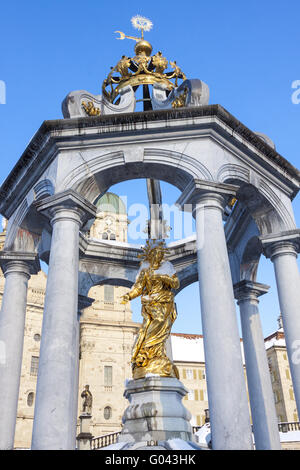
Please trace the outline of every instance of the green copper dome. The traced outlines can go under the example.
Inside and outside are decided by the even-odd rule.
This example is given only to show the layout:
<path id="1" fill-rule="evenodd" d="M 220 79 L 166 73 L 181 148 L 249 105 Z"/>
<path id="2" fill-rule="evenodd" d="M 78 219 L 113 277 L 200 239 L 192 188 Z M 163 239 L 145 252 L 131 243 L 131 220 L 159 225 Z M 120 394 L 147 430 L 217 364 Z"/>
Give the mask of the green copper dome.
<path id="1" fill-rule="evenodd" d="M 101 197 L 97 198 L 94 204 L 97 208 L 99 213 L 100 211 L 105 212 L 110 212 L 118 214 L 126 214 L 126 207 L 124 203 L 121 199 L 120 197 L 113 193 L 109 192 L 107 192 Z"/>

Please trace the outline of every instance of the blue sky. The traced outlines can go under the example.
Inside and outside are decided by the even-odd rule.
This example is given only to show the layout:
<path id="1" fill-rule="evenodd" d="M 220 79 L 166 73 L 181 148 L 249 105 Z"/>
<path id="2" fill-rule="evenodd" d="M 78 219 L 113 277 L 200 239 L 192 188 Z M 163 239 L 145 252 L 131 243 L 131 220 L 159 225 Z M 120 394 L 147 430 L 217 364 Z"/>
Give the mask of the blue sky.
<path id="1" fill-rule="evenodd" d="M 233 0 L 208 2 L 194 1 L 165 1 L 137 2 L 88 0 L 84 2 L 76 0 L 12 0 L 1 4 L 0 51 L 0 80 L 6 84 L 6 104 L 0 104 L 0 183 L 4 180 L 31 138 L 45 119 L 61 118 L 61 101 L 72 90 L 85 89 L 95 94 L 101 93 L 102 81 L 123 54 L 132 55 L 134 43 L 129 40 L 117 41 L 114 31 L 119 30 L 134 36 L 136 32 L 131 26 L 130 18 L 137 14 L 149 17 L 155 26 L 146 36 L 153 46 L 154 53 L 160 49 L 169 60 L 175 59 L 189 78 L 199 78 L 210 86 L 210 104 L 219 103 L 252 130 L 265 133 L 273 139 L 279 152 L 295 166 L 299 167 L 299 144 L 300 104 L 292 104 L 292 82 L 300 79 L 299 54 L 300 32 L 299 24 L 300 2 L 295 0 L 282 1 L 256 0 L 245 2 Z M 179 316 L 173 331 L 201 333 L 198 290 L 195 283 L 177 296 Z M 258 281 L 271 285 L 270 293 L 261 299 L 260 307 L 264 333 L 268 335 L 276 329 L 279 310 L 272 266 L 269 260 L 262 260 L 258 275 Z M 126 193 L 131 201 L 139 191 L 139 200 L 146 197 L 146 184 L 142 180 L 135 185 L 119 185 L 119 195 Z M 163 191 L 167 201 L 176 200 L 178 190 L 163 184 Z M 300 196 L 294 203 L 297 224 L 300 225 Z M 136 300 L 133 308 L 138 319 L 138 304 Z"/>

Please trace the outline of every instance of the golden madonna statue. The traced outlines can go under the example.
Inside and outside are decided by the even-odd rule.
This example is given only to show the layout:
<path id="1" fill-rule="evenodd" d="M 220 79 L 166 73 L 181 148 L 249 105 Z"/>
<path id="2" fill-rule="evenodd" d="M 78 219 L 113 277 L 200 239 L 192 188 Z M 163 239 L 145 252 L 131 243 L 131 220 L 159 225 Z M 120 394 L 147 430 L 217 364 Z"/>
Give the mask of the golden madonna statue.
<path id="1" fill-rule="evenodd" d="M 169 261 L 164 261 L 164 257 L 167 250 L 164 242 L 160 242 L 156 243 L 147 241 L 146 245 L 143 250 L 144 252 L 141 256 L 143 259 L 135 283 L 129 293 L 125 294 L 122 298 L 125 303 L 141 295 L 143 322 L 134 345 L 132 359 L 133 379 L 143 378 L 148 374 L 156 374 L 163 377 L 174 377 L 179 378 L 178 370 L 175 365 L 171 362 L 166 353 L 166 341 L 170 334 L 172 326 L 176 318 L 176 312 L 173 289 L 179 289 L 179 281 L 173 266 Z"/>

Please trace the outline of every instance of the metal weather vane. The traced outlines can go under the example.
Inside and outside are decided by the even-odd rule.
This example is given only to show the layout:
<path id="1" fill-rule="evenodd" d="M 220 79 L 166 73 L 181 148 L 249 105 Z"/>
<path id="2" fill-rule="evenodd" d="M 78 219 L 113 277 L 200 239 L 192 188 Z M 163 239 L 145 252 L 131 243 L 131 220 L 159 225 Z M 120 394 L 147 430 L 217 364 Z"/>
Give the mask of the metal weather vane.
<path id="1" fill-rule="evenodd" d="M 131 36 L 128 36 L 124 33 L 120 31 L 115 31 L 115 32 L 120 34 L 120 37 L 116 39 L 122 40 L 126 38 L 131 39 L 137 41 L 144 39 L 144 31 L 149 31 L 152 29 L 153 25 L 152 21 L 142 16 L 138 15 L 137 15 L 133 17 L 132 16 L 131 22 L 134 28 L 137 29 L 141 30 L 141 37 L 139 38 Z"/>

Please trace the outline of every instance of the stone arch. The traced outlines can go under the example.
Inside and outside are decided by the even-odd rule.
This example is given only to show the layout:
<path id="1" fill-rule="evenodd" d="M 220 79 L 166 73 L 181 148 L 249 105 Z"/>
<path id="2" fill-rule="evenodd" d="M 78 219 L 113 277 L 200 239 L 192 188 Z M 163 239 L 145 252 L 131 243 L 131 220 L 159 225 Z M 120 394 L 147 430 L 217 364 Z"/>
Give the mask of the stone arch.
<path id="1" fill-rule="evenodd" d="M 21 204 L 13 216 L 9 219 L 7 227 L 4 249 L 9 251 L 36 252 L 40 237 L 37 232 L 36 234 L 32 228 L 32 224 L 27 225 L 27 219 L 29 214 L 32 209 L 28 204 L 26 198 Z"/>
<path id="2" fill-rule="evenodd" d="M 96 286 L 109 285 L 131 288 L 135 281 L 137 269 L 127 270 L 126 269 L 122 270 L 116 268 L 114 273 L 112 268 L 107 274 L 98 272 L 99 273 L 91 273 L 87 271 L 79 271 L 79 295 L 87 296 L 91 288 Z M 103 269 L 107 271 L 107 268 Z"/>
<path id="3" fill-rule="evenodd" d="M 25 198 L 15 213 L 9 220 L 5 245 L 5 249 L 14 251 L 31 252 L 37 252 L 40 240 L 41 240 L 42 226 L 39 217 L 36 213 L 36 210 L 34 204 L 29 204 Z M 53 182 L 49 179 L 45 178 L 38 182 L 33 188 L 34 202 L 48 197 L 54 195 L 54 187 Z"/>
<path id="4" fill-rule="evenodd" d="M 240 204 L 241 203 L 248 209 L 258 228 L 260 234 L 265 235 L 295 229 L 295 223 L 292 216 L 276 194 L 265 181 L 258 177 L 255 185 L 249 182 L 243 177 L 241 177 L 241 174 L 231 175 L 225 170 L 223 174 L 224 178 L 222 182 L 232 184 L 239 186 L 239 189 L 237 193 L 237 198 Z"/>
<path id="5" fill-rule="evenodd" d="M 240 281 L 241 264 L 240 259 L 240 258 L 235 250 L 234 251 L 228 250 L 228 254 L 231 272 L 232 280 L 233 284 L 234 284 Z"/>
<path id="6" fill-rule="evenodd" d="M 94 157 L 88 164 L 88 169 L 86 162 L 82 163 L 69 174 L 58 187 L 56 190 L 61 191 L 71 188 L 79 193 L 91 202 L 95 200 L 97 196 L 104 194 L 112 185 L 128 180 L 143 178 L 151 178 L 165 181 L 175 186 L 182 191 L 193 178 L 200 178 L 207 181 L 212 181 L 213 177 L 207 168 L 196 159 L 185 154 L 177 152 L 160 149 L 146 148 L 142 155 L 132 159 L 121 151 L 117 152 L 112 152 Z"/>
<path id="7" fill-rule="evenodd" d="M 256 280 L 258 266 L 259 262 L 262 252 L 262 246 L 260 241 L 257 236 L 253 236 L 253 237 L 249 239 L 245 247 L 240 264 L 240 280 L 249 280 L 255 282 Z"/>
<path id="8" fill-rule="evenodd" d="M 280 227 L 279 225 L 278 230 L 291 230 L 296 228 L 295 223 L 293 218 L 284 205 L 281 200 L 277 195 L 263 179 L 260 179 L 259 190 L 264 197 L 269 201 L 276 213 L 279 219 Z M 282 222 L 284 225 L 284 227 L 281 227 Z"/>
<path id="9" fill-rule="evenodd" d="M 163 149 L 145 148 L 143 152 L 133 158 L 122 151 L 112 152 L 94 157 L 88 164 L 84 162 L 76 168 L 66 177 L 57 190 L 73 189 L 92 202 L 98 196 L 103 194 L 114 184 L 131 179 L 144 178 L 150 178 L 162 180 L 172 184 L 182 191 L 192 179 L 197 178 L 206 181 L 214 181 L 210 171 L 200 162 L 195 158 L 183 153 Z M 239 186 L 238 199 L 248 208 L 258 227 L 261 235 L 273 233 L 283 230 L 289 230 L 295 228 L 293 218 L 279 198 L 267 183 L 258 178 L 255 185 L 250 183 L 250 170 L 240 165 L 228 163 L 220 168 L 217 178 L 219 182 L 235 184 Z"/>
<path id="10" fill-rule="evenodd" d="M 53 195 L 54 193 L 54 186 L 51 180 L 46 178 L 47 179 L 43 179 L 36 184 L 33 189 L 34 193 L 34 196 L 35 200 L 39 200 Z"/>
<path id="11" fill-rule="evenodd" d="M 248 183 L 250 182 L 250 170 L 240 165 L 229 163 L 228 163 L 220 167 L 217 176 L 217 181 L 221 183 L 225 183 L 233 180 Z"/>
<path id="12" fill-rule="evenodd" d="M 188 266 L 177 272 L 178 277 L 180 282 L 180 286 L 178 290 L 177 289 L 175 295 L 177 295 L 186 287 L 198 281 L 198 273 L 197 262 L 194 263 Z"/>

